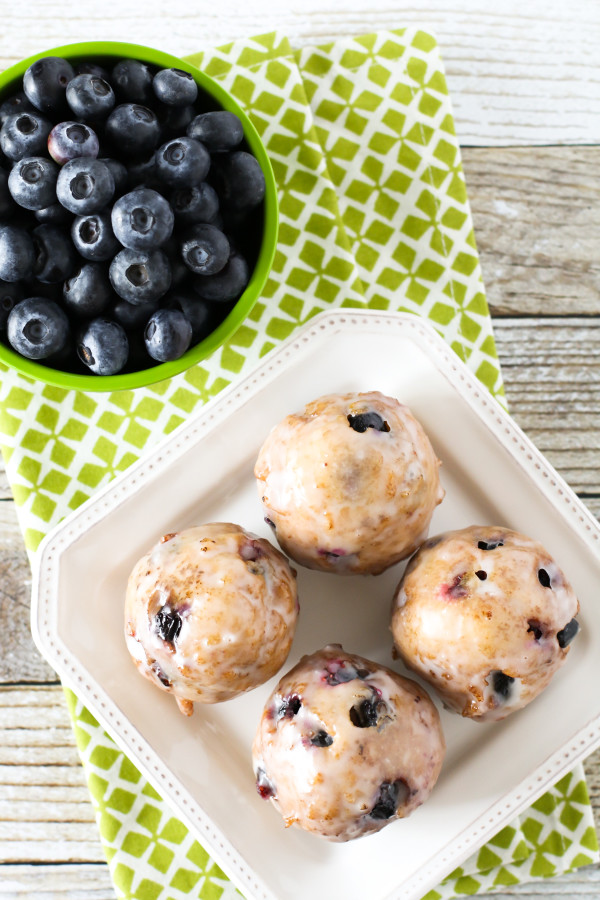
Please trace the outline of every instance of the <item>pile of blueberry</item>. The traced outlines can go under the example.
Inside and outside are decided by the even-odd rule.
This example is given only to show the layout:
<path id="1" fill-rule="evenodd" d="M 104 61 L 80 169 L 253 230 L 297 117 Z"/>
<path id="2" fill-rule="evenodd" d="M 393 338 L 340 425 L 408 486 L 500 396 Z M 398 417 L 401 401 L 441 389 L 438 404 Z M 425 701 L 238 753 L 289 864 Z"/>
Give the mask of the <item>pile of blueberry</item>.
<path id="1" fill-rule="evenodd" d="M 109 70 L 93 61 L 75 65 L 55 56 L 33 62 L 23 76 L 23 89 L 0 102 L 0 338 L 23 356 L 66 371 L 105 375 L 142 370 L 161 362 L 177 359 L 218 326 L 245 289 L 260 246 L 265 179 L 258 161 L 247 149 L 240 120 L 201 91 L 190 74 L 178 69 L 156 69 L 134 58 L 118 62 Z"/>

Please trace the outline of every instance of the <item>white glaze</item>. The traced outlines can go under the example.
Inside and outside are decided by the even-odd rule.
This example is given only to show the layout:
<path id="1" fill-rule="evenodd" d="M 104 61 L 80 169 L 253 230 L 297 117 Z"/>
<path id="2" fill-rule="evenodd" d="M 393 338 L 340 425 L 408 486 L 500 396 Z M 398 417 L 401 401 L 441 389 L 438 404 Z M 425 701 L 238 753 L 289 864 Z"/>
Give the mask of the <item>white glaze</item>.
<path id="1" fill-rule="evenodd" d="M 273 429 L 261 448 L 255 468 L 259 491 L 267 517 L 275 524 L 277 539 L 286 553 L 303 565 L 340 574 L 380 572 L 411 554 L 426 536 L 433 511 L 444 495 L 438 476 L 439 462 L 423 429 L 406 406 L 378 392 L 355 394 L 335 394 L 322 397 L 307 405 L 301 413 L 290 415 Z M 389 425 L 389 432 L 369 428 L 363 433 L 356 432 L 349 425 L 348 416 L 374 411 Z"/>
<path id="2" fill-rule="evenodd" d="M 128 649 L 139 670 L 160 688 L 174 693 L 186 713 L 190 715 L 193 701 L 209 703 L 225 700 L 258 686 L 276 673 L 287 657 L 293 637 L 298 611 L 295 576 L 284 556 L 267 541 L 228 523 L 213 523 L 163 537 L 135 566 L 129 579 L 125 605 L 125 633 Z M 156 615 L 161 612 L 177 611 L 182 621 L 180 631 L 174 641 L 166 641 L 158 634 Z M 165 685 L 158 674 L 171 683 Z"/>
<path id="3" fill-rule="evenodd" d="M 334 841 L 345 841 L 379 830 L 390 822 L 408 815 L 428 797 L 438 777 L 445 749 L 438 713 L 425 691 L 415 683 L 380 665 L 355 655 L 345 653 L 339 645 L 329 645 L 322 650 L 302 659 L 280 682 L 267 702 L 253 745 L 254 770 L 265 772 L 275 792 L 271 798 L 287 825 L 296 825 Z M 376 803 L 382 783 L 392 783 L 399 779 L 404 780 L 396 814 L 386 819 L 371 818 L 370 813 Z M 350 718 L 350 710 L 363 700 L 380 701 L 378 724 L 359 728 Z M 366 675 L 333 686 L 327 682 L 327 669 L 341 661 Z M 278 715 L 287 697 L 298 697 L 302 705 L 295 715 Z M 333 740 L 329 747 L 311 745 L 310 739 L 322 729 Z"/>
<path id="4" fill-rule="evenodd" d="M 428 681 L 436 690 L 449 708 L 480 721 L 498 720 L 529 703 L 546 687 L 556 670 L 564 663 L 570 647 L 560 648 L 556 636 L 579 612 L 578 600 L 563 573 L 541 544 L 506 528 L 473 526 L 428 540 L 409 563 L 394 598 L 391 626 L 397 650 L 408 666 Z M 505 698 L 493 690 L 493 674 L 496 670 L 514 679 Z M 501 539 L 503 545 L 491 550 L 479 549 L 479 541 L 490 543 Z M 538 572 L 543 569 L 549 574 L 551 587 L 540 584 Z M 487 574 L 484 581 L 476 576 L 478 571 Z M 539 628 L 541 635 L 536 639 L 533 628 Z"/>

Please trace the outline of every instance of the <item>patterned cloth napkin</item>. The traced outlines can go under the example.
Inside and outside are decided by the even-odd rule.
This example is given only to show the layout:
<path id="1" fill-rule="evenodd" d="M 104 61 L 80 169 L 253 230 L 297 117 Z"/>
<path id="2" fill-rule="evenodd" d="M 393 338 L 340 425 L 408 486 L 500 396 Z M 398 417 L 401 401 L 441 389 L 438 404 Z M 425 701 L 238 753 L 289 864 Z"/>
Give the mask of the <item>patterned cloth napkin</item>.
<path id="1" fill-rule="evenodd" d="M 2 368 L 0 392 L 0 441 L 28 550 L 34 555 L 40 540 L 61 518 L 181 423 L 186 417 L 316 313 L 339 305 L 409 311 L 429 319 L 486 387 L 502 401 L 502 387 L 443 68 L 434 37 L 415 28 L 340 40 L 325 46 L 294 51 L 285 38 L 272 34 L 238 42 L 191 58 L 235 95 L 258 129 L 272 161 L 279 189 L 281 221 L 277 254 L 265 291 L 247 321 L 213 358 L 168 381 L 144 389 L 108 394 L 76 393 L 44 385 Z M 228 899 L 239 895 L 224 874 L 69 689 L 65 692 L 103 843 L 118 896 L 141 900 Z M 597 860 L 597 841 L 582 767 L 576 768 L 427 896 L 428 900 L 453 897 L 559 873 Z"/>

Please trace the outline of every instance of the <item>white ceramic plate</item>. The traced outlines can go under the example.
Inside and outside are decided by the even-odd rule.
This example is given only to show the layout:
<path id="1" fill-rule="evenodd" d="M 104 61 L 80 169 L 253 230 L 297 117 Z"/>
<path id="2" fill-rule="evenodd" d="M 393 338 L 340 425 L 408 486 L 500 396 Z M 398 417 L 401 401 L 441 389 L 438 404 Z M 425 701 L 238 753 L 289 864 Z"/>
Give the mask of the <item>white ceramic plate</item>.
<path id="1" fill-rule="evenodd" d="M 222 866 L 247 898 L 305 900 L 316 892 L 329 900 L 416 900 L 600 742 L 600 604 L 596 601 L 600 574 L 600 531 L 594 519 L 530 442 L 430 327 L 413 316 L 341 311 L 319 315 L 249 375 L 227 389 L 153 451 L 64 521 L 42 544 L 35 581 L 32 623 L 37 646 Z M 257 452 L 269 429 L 287 414 L 324 393 L 376 389 L 407 402 L 424 425 L 441 460 L 446 499 L 436 510 L 430 533 L 477 524 L 502 524 L 541 540 L 566 572 L 581 599 L 581 629 L 566 663 L 545 693 L 524 710 L 497 724 L 479 725 L 441 710 L 448 749 L 442 773 L 430 800 L 408 819 L 395 822 L 376 835 L 338 846 L 292 828 L 286 830 L 277 812 L 256 793 L 251 767 L 250 745 L 265 700 L 277 679 L 231 702 L 195 710 L 191 720 L 180 715 L 173 699 L 140 677 L 129 658 L 123 638 L 123 600 L 127 577 L 134 563 L 161 534 L 208 521 L 232 521 L 271 539 L 270 529 L 264 524 L 252 472 Z M 301 616 L 286 670 L 302 655 L 331 642 L 401 670 L 392 660 L 388 617 L 391 597 L 403 566 L 379 576 L 343 578 L 299 569 Z"/>

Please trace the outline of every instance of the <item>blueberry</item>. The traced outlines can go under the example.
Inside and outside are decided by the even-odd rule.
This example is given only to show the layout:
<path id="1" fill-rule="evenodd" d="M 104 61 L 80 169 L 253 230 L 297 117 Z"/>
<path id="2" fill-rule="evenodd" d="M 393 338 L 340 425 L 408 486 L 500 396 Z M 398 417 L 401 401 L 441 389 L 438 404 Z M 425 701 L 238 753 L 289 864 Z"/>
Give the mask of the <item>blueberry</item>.
<path id="1" fill-rule="evenodd" d="M 170 266 L 167 258 L 162 251 L 156 250 L 149 253 L 128 249 L 124 249 L 115 256 L 110 266 L 109 276 L 114 289 L 119 296 L 134 304 L 142 304 L 160 299 L 169 290 L 171 278 Z"/>
<path id="2" fill-rule="evenodd" d="M 16 161 L 26 157 L 42 155 L 46 150 L 48 137 L 53 125 L 45 118 L 37 112 L 23 112 L 15 115 L 8 117 L 2 126 L 0 133 L 0 147 L 6 156 L 12 161 Z"/>
<path id="3" fill-rule="evenodd" d="M 172 682 L 164 672 L 158 663 L 155 661 L 151 664 L 150 669 L 154 674 L 158 680 L 164 687 L 168 688 L 172 687 Z"/>
<path id="4" fill-rule="evenodd" d="M 48 138 L 48 151 L 50 155 L 59 165 L 63 165 L 71 160 L 81 157 L 88 157 L 97 158 L 99 150 L 99 141 L 95 132 L 87 125 L 80 123 L 66 121 L 58 124 L 51 131 Z"/>
<path id="5" fill-rule="evenodd" d="M 562 630 L 557 633 L 557 640 L 560 647 L 564 649 L 573 639 L 579 631 L 579 623 L 574 617 Z"/>
<path id="6" fill-rule="evenodd" d="M 68 233 L 56 225 L 48 224 L 41 224 L 34 229 L 32 233 L 35 255 L 33 270 L 33 275 L 41 282 L 49 284 L 56 284 L 63 281 L 71 275 L 76 266 L 76 254 Z"/>
<path id="7" fill-rule="evenodd" d="M 380 786 L 376 801 L 370 813 L 371 818 L 378 820 L 385 820 L 389 819 L 396 814 L 399 804 L 405 800 L 409 793 L 408 787 L 403 779 L 399 779 L 393 782 L 383 782 Z"/>
<path id="8" fill-rule="evenodd" d="M 106 311 L 114 295 L 105 268 L 101 263 L 89 262 L 82 266 L 64 283 L 63 290 L 64 303 L 68 311 L 82 317 L 91 317 L 98 316 Z"/>
<path id="9" fill-rule="evenodd" d="M 177 222 L 187 224 L 212 223 L 219 211 L 219 203 L 218 196 L 213 187 L 205 182 L 188 188 L 177 189 L 171 194 L 170 201 Z"/>
<path id="10" fill-rule="evenodd" d="M 101 158 L 99 161 L 103 162 L 109 169 L 113 177 L 115 185 L 115 196 L 119 196 L 126 190 L 128 181 L 128 174 L 126 166 L 121 162 L 115 159 L 109 158 Z"/>
<path id="11" fill-rule="evenodd" d="M 175 292 L 167 297 L 165 304 L 166 308 L 171 308 L 180 310 L 192 326 L 192 343 L 197 343 L 209 334 L 211 330 L 211 311 L 209 305 L 198 297 L 193 295 L 180 292 Z"/>
<path id="12" fill-rule="evenodd" d="M 491 541 L 487 542 L 482 540 L 478 542 L 478 548 L 482 550 L 489 551 L 496 549 L 504 545 L 502 540 Z"/>
<path id="13" fill-rule="evenodd" d="M 310 743 L 314 746 L 324 748 L 331 746 L 333 742 L 333 737 L 323 730 L 318 730 L 310 740 Z"/>
<path id="14" fill-rule="evenodd" d="M 111 216 L 112 227 L 116 237 L 124 247 L 134 250 L 153 250 L 164 244 L 173 231 L 174 215 L 169 203 L 157 192 L 146 188 L 142 188 L 124 195 L 113 206 Z"/>
<path id="15" fill-rule="evenodd" d="M 487 579 L 487 574 L 488 573 L 483 570 L 478 570 L 474 573 L 479 580 L 483 581 Z"/>
<path id="16" fill-rule="evenodd" d="M 196 114 L 194 106 L 185 106 L 179 107 L 163 105 L 154 107 L 160 121 L 163 135 L 166 138 L 174 137 L 183 135 Z"/>
<path id="17" fill-rule="evenodd" d="M 158 308 L 158 301 L 135 305 L 121 298 L 117 298 L 110 311 L 111 317 L 116 321 L 127 331 L 132 331 L 144 328 L 148 320 Z M 144 352 L 146 354 L 145 345 L 143 342 Z"/>
<path id="18" fill-rule="evenodd" d="M 240 254 L 233 252 L 224 268 L 217 275 L 197 277 L 193 282 L 194 291 L 203 299 L 213 302 L 224 302 L 236 300 L 241 296 L 249 281 L 249 270 L 246 261 Z"/>
<path id="19" fill-rule="evenodd" d="M 540 568 L 537 573 L 538 579 L 541 585 L 546 588 L 551 588 L 551 581 L 549 573 L 543 568 Z"/>
<path id="20" fill-rule="evenodd" d="M 138 187 L 147 187 L 153 189 L 161 186 L 157 173 L 155 152 L 152 152 L 149 156 L 134 160 L 127 167 L 127 186 L 129 190 Z"/>
<path id="21" fill-rule="evenodd" d="M 352 723 L 355 727 L 363 728 L 376 726 L 378 721 L 377 703 L 367 698 L 365 698 L 356 705 L 352 707 L 349 712 L 349 716 Z"/>
<path id="22" fill-rule="evenodd" d="M 259 794 L 263 799 L 268 799 L 276 796 L 275 788 L 272 782 L 268 777 L 263 769 L 259 767 L 256 773 L 256 787 Z"/>
<path id="23" fill-rule="evenodd" d="M 156 170 L 158 178 L 166 184 L 172 187 L 191 187 L 203 181 L 208 173 L 210 166 L 210 156 L 204 147 L 199 143 L 188 137 L 180 137 L 167 142 L 156 151 Z"/>
<path id="24" fill-rule="evenodd" d="M 49 206 L 39 210 L 34 210 L 34 215 L 38 222 L 42 224 L 63 225 L 67 225 L 71 223 L 73 218 L 70 212 L 59 203 L 55 202 Z"/>
<path id="25" fill-rule="evenodd" d="M 112 199 L 114 192 L 114 180 L 109 168 L 99 160 L 82 157 L 68 162 L 60 170 L 56 186 L 56 193 L 61 204 L 71 212 L 79 216 L 97 212 L 103 209 Z"/>
<path id="26" fill-rule="evenodd" d="M 8 187 L 8 174 L 4 169 L 0 168 L 0 222 L 12 217 L 17 208 Z"/>
<path id="27" fill-rule="evenodd" d="M 144 331 L 144 336 L 147 350 L 151 357 L 160 362 L 170 361 L 178 359 L 186 352 L 190 345 L 192 336 L 192 326 L 180 311 L 173 309 L 160 309 L 149 318 Z"/>
<path id="28" fill-rule="evenodd" d="M 196 116 L 187 128 L 187 135 L 203 143 L 210 153 L 230 150 L 240 144 L 243 138 L 243 127 L 239 118 L 233 113 L 223 110 L 204 113 Z"/>
<path id="29" fill-rule="evenodd" d="M 516 679 L 499 670 L 493 670 L 490 674 L 492 681 L 492 686 L 494 693 L 498 695 L 503 700 L 507 700 L 512 690 L 512 685 Z"/>
<path id="30" fill-rule="evenodd" d="M 115 96 L 112 88 L 106 79 L 93 74 L 84 73 L 76 76 L 68 85 L 66 91 L 66 99 L 74 115 L 84 120 L 103 118 L 109 114 L 115 105 Z"/>
<path id="31" fill-rule="evenodd" d="M 217 274 L 225 267 L 230 255 L 230 244 L 224 233 L 211 224 L 199 224 L 191 227 L 181 245 L 181 257 L 188 268 L 195 273 L 208 276 Z"/>
<path id="32" fill-rule="evenodd" d="M 63 310 L 54 301 L 41 297 L 30 297 L 19 302 L 10 313 L 8 319 L 7 334 L 10 345 L 21 355 L 30 359 L 44 359 L 62 350 L 69 336 L 69 322 Z"/>
<path id="33" fill-rule="evenodd" d="M 128 357 L 128 342 L 125 332 L 119 324 L 106 318 L 95 318 L 88 323 L 77 344 L 77 354 L 79 358 L 95 375 L 112 375 L 118 373 L 126 364 Z"/>
<path id="34" fill-rule="evenodd" d="M 160 137 L 160 126 L 156 114 L 146 107 L 138 104 L 129 103 L 117 106 L 108 117 L 105 127 L 105 134 L 119 150 L 120 155 L 128 157 L 138 157 L 149 153 L 155 149 Z"/>
<path id="35" fill-rule="evenodd" d="M 109 211 L 101 212 L 78 217 L 73 221 L 71 229 L 71 238 L 76 249 L 83 258 L 94 261 L 109 261 L 120 249 L 120 245 L 113 233 Z"/>
<path id="36" fill-rule="evenodd" d="M 67 108 L 65 92 L 68 84 L 74 77 L 74 71 L 72 67 L 66 60 L 56 57 L 46 57 L 36 61 L 28 68 L 23 77 L 23 89 L 29 101 L 38 109 L 45 113 L 62 114 Z"/>
<path id="37" fill-rule="evenodd" d="M 166 642 L 173 643 L 179 635 L 182 625 L 182 620 L 180 615 L 176 612 L 166 607 L 155 615 L 155 629 L 160 638 Z"/>
<path id="38" fill-rule="evenodd" d="M 171 287 L 180 289 L 185 287 L 187 281 L 188 283 L 192 274 L 181 258 L 179 242 L 173 234 L 165 243 L 161 249 L 165 252 L 169 259 L 172 274 Z"/>
<path id="39" fill-rule="evenodd" d="M 359 678 L 364 678 L 367 673 L 363 670 L 358 671 L 351 663 L 343 661 L 339 662 L 333 661 L 327 664 L 324 679 L 328 685 L 335 686 L 355 680 Z"/>
<path id="40" fill-rule="evenodd" d="M 348 423 L 353 430 L 359 433 L 364 433 L 370 428 L 380 432 L 390 432 L 389 424 L 378 414 L 374 412 L 367 412 L 359 414 L 347 416 Z"/>
<path id="41" fill-rule="evenodd" d="M 56 201 L 57 178 L 59 170 L 55 163 L 43 157 L 26 157 L 15 163 L 10 173 L 8 180 L 9 189 L 14 200 L 21 206 L 27 209 L 34 210 L 46 208 Z"/>
<path id="42" fill-rule="evenodd" d="M 8 117 L 25 112 L 35 111 L 35 109 L 22 91 L 8 98 L 0 104 L 0 126 L 3 125 Z"/>
<path id="43" fill-rule="evenodd" d="M 222 156 L 215 167 L 215 184 L 221 200 L 225 206 L 234 211 L 246 211 L 256 206 L 263 200 L 265 192 L 265 179 L 261 168 L 255 157 L 245 151 L 235 151 Z"/>
<path id="44" fill-rule="evenodd" d="M 533 634 L 535 640 L 538 641 L 543 637 L 544 631 L 539 620 L 534 619 L 530 619 L 528 622 L 528 632 Z"/>
<path id="45" fill-rule="evenodd" d="M 9 314 L 16 304 L 22 300 L 24 296 L 23 289 L 21 284 L 4 282 L 0 281 L 0 331 L 5 332 Z"/>
<path id="46" fill-rule="evenodd" d="M 120 99 L 131 102 L 144 103 L 153 97 L 152 85 L 153 77 L 151 70 L 146 64 L 136 60 L 127 59 L 119 62 L 113 67 L 111 81 Z"/>
<path id="47" fill-rule="evenodd" d="M 0 279 L 7 282 L 17 282 L 31 275 L 34 261 L 34 249 L 33 242 L 28 232 L 21 228 L 11 225 L 0 226 Z"/>
<path id="48" fill-rule="evenodd" d="M 291 719 L 298 714 L 302 706 L 302 700 L 296 695 L 292 695 L 284 699 L 282 704 L 277 711 L 277 715 L 278 719 Z"/>
<path id="49" fill-rule="evenodd" d="M 161 69 L 154 77 L 153 82 L 154 93 L 160 101 L 170 106 L 183 107 L 194 103 L 198 95 L 198 88 L 191 74 L 176 68 Z"/>
<path id="50" fill-rule="evenodd" d="M 85 74 L 94 76 L 105 80 L 109 80 L 109 74 L 105 68 L 97 64 L 90 62 L 82 62 L 77 65 L 75 69 L 77 75 Z"/>

